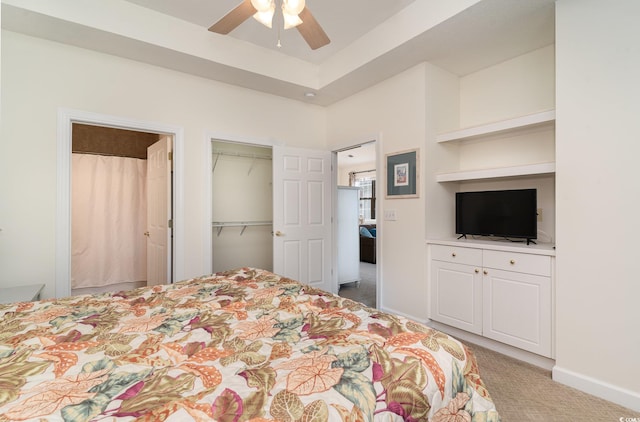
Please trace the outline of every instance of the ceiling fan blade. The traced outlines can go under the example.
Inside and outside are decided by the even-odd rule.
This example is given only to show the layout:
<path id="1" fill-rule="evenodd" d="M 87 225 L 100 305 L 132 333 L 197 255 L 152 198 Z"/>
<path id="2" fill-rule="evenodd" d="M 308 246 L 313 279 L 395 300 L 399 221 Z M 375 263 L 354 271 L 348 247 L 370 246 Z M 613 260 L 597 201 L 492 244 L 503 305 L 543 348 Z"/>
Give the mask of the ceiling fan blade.
<path id="1" fill-rule="evenodd" d="M 311 49 L 314 50 L 330 43 L 330 40 L 327 35 L 308 9 L 305 7 L 299 15 L 299 18 L 304 22 L 296 27 Z"/>
<path id="2" fill-rule="evenodd" d="M 251 0 L 244 0 L 239 5 L 224 16 L 209 28 L 209 31 L 221 34 L 227 34 L 237 27 L 250 17 L 256 13 L 257 11 L 251 3 Z"/>

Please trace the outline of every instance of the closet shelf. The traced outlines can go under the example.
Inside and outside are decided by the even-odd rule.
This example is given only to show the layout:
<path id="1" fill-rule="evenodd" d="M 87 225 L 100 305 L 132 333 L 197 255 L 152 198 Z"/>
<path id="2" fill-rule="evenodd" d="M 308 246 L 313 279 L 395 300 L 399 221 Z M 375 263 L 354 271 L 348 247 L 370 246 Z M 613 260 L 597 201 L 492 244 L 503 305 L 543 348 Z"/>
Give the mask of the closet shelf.
<path id="1" fill-rule="evenodd" d="M 525 165 L 486 169 L 468 170 L 437 174 L 436 181 L 440 183 L 445 182 L 453 182 L 481 180 L 500 178 L 508 178 L 524 176 L 530 176 L 551 174 L 555 174 L 555 162 L 544 163 Z"/>
<path id="2" fill-rule="evenodd" d="M 242 227 L 240 235 L 243 234 L 247 227 L 252 226 L 270 226 L 273 224 L 272 221 L 229 221 L 225 222 L 212 222 L 212 228 L 217 228 L 217 236 L 219 236 L 221 232 L 224 227 Z"/>
<path id="3" fill-rule="evenodd" d="M 235 157 L 248 158 L 253 160 L 250 168 L 247 174 L 250 174 L 255 164 L 256 160 L 260 159 L 267 160 L 272 160 L 272 157 L 270 156 L 255 154 L 247 154 L 235 152 L 231 152 L 213 151 L 213 153 L 216 157 L 213 163 L 212 172 L 214 172 L 219 158 L 221 156 L 231 156 Z"/>
<path id="4" fill-rule="evenodd" d="M 436 141 L 440 143 L 461 141 L 468 140 L 485 136 L 493 136 L 505 132 L 536 127 L 537 126 L 552 126 L 555 122 L 555 110 L 548 110 L 541 112 L 517 117 L 481 125 L 469 127 L 453 131 L 440 134 L 436 136 Z"/>

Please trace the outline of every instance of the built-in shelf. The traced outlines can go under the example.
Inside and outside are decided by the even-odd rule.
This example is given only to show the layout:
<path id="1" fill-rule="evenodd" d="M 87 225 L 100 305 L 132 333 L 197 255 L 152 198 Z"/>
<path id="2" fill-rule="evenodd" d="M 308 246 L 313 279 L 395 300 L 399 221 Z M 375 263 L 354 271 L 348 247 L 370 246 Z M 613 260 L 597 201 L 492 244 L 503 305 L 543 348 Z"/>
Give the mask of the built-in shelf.
<path id="1" fill-rule="evenodd" d="M 476 126 L 469 127 L 441 134 L 436 136 L 436 140 L 438 143 L 462 141 L 487 136 L 494 136 L 504 132 L 532 128 L 538 126 L 555 125 L 555 109 L 541 112 L 504 120 Z"/>
<path id="2" fill-rule="evenodd" d="M 524 176 L 531 176 L 553 174 L 555 173 L 555 162 L 544 163 L 487 169 L 467 170 L 444 173 L 439 174 L 435 177 L 437 182 L 454 182 L 480 180 L 503 178 L 510 178 Z"/>

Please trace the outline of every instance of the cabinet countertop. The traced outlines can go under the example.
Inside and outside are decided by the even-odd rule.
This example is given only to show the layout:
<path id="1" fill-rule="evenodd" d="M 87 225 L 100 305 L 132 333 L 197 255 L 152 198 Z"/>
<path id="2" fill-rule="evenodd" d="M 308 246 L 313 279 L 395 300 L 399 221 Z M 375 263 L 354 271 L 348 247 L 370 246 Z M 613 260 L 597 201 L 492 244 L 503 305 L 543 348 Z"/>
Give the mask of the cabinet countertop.
<path id="1" fill-rule="evenodd" d="M 456 247 L 462 247 L 477 248 L 531 254 L 552 256 L 556 256 L 555 244 L 551 243 L 541 243 L 528 245 L 524 242 L 520 243 L 507 240 L 471 239 L 441 238 L 443 239 L 427 239 L 426 244 L 433 244 Z"/>

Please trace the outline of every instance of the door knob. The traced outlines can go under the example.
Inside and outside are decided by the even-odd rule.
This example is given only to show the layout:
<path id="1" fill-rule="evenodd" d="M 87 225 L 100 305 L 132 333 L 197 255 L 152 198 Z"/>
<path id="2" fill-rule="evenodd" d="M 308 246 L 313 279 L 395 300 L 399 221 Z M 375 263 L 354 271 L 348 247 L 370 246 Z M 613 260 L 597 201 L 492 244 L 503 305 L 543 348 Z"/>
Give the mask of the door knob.
<path id="1" fill-rule="evenodd" d="M 274 234 L 279 237 L 284 236 L 284 235 L 285 234 L 280 231 L 276 231 Z"/>

